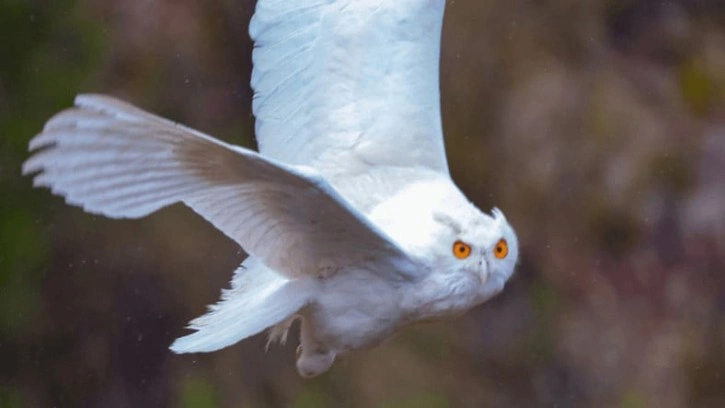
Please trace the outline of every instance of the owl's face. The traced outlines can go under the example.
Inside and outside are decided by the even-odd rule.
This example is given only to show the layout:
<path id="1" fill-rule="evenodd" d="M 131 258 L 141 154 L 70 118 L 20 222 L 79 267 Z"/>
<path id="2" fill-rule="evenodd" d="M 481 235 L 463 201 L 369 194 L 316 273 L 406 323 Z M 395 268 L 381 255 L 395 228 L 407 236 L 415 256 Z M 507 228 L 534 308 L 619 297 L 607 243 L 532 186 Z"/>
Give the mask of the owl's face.
<path id="1" fill-rule="evenodd" d="M 518 240 L 514 231 L 501 211 L 495 208 L 490 215 L 483 213 L 466 202 L 465 208 L 461 208 L 453 214 L 446 212 L 436 214 L 435 218 L 440 227 L 438 237 L 439 246 L 436 252 L 437 262 L 442 270 L 451 273 L 463 273 L 475 276 L 480 283 L 479 297 L 475 303 L 486 301 L 500 290 L 513 273 L 519 256 Z"/>
<path id="2" fill-rule="evenodd" d="M 490 216 L 476 208 L 452 183 L 444 181 L 437 183 L 429 182 L 411 186 L 371 212 L 371 219 L 375 222 L 412 255 L 427 262 L 437 274 L 470 277 L 467 281 L 477 283 L 475 303 L 481 303 L 496 294 L 513 273 L 519 254 L 518 241 L 514 231 L 500 210 L 494 209 Z"/>

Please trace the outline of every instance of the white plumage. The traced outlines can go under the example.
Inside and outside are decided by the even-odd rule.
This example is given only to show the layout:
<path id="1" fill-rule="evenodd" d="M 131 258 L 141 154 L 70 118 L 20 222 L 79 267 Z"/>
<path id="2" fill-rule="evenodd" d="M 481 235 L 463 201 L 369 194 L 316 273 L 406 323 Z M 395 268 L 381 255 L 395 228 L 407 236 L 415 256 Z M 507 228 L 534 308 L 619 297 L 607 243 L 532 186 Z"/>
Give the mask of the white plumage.
<path id="1" fill-rule="evenodd" d="M 256 133 L 260 151 L 267 156 L 292 164 L 312 165 L 325 174 L 365 172 L 371 166 L 419 166 L 447 174 L 441 126 L 438 82 L 440 38 L 445 1 L 439 0 L 311 0 L 306 1 L 260 0 L 250 24 L 250 33 L 254 41 L 252 83 L 255 93 L 253 104 L 256 120 Z"/>
<path id="2" fill-rule="evenodd" d="M 292 285 L 288 280 L 276 273 L 254 258 L 248 258 L 235 273 L 230 289 L 223 290 L 222 299 L 218 304 L 210 306 L 209 313 L 191 321 L 188 327 L 197 331 L 179 339 L 173 344 L 172 349 L 177 352 L 207 352 L 220 349 L 260 332 L 272 325 L 282 321 L 293 315 L 309 301 L 310 289 L 304 287 L 307 281 L 296 279 Z"/>
<path id="3" fill-rule="evenodd" d="M 255 44 L 252 83 L 260 153 L 227 144 L 114 99 L 98 95 L 79 95 L 74 107 L 55 115 L 29 144 L 34 153 L 23 165 L 24 174 L 35 173 L 34 185 L 45 187 L 89 212 L 115 218 L 138 218 L 177 202 L 183 202 L 240 245 L 250 256 L 235 273 L 231 287 L 207 314 L 190 322 L 195 332 L 177 340 L 171 347 L 176 353 L 214 351 L 272 327 L 271 339 L 285 340 L 291 321 L 301 319 L 301 351 L 296 365 L 301 375 L 314 376 L 327 370 L 338 353 L 376 345 L 399 328 L 414 321 L 462 312 L 498 293 L 512 273 L 519 254 L 515 233 L 499 210 L 488 216 L 473 206 L 450 180 L 443 145 L 439 108 L 438 59 L 444 0 L 260 0 L 249 29 Z"/>

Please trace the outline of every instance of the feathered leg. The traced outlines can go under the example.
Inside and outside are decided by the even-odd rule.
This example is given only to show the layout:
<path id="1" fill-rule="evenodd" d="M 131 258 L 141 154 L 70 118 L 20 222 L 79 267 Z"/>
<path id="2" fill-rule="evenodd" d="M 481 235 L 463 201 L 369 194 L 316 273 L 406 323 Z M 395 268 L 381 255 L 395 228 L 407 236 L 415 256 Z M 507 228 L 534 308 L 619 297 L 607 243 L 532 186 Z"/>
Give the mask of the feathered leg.
<path id="1" fill-rule="evenodd" d="M 296 365 L 299 374 L 306 378 L 311 378 L 319 375 L 329 370 L 335 359 L 336 353 L 326 348 L 315 338 L 313 333 L 315 332 L 310 319 L 303 316 L 300 331 L 300 346 L 298 349 L 298 356 Z"/>

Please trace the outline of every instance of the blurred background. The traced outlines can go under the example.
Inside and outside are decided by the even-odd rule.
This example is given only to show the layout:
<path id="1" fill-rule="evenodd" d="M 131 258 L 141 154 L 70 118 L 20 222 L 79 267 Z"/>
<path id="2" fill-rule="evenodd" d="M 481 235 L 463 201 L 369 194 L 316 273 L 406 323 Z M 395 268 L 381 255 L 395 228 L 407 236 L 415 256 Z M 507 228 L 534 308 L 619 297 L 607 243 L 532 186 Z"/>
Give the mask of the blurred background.
<path id="1" fill-rule="evenodd" d="M 255 4 L 252 0 L 105 1 L 101 0 L 0 0 L 0 407 L 225 407 L 539 407 L 725 407 L 725 4 L 720 0 L 457 0 L 448 2 L 444 27 L 441 68 L 443 117 L 450 168 L 461 189 L 482 208 L 501 207 L 517 230 L 524 251 L 517 273 L 501 296 L 457 319 L 412 327 L 377 349 L 341 357 L 329 373 L 313 380 L 299 379 L 294 367 L 294 343 L 263 353 L 264 335 L 213 354 L 175 356 L 166 349 L 187 323 L 216 299 L 244 255 L 236 245 L 180 204 L 138 221 L 113 221 L 85 214 L 44 190 L 31 190 L 31 179 L 19 175 L 29 140 L 52 114 L 70 105 L 77 92 L 105 92 L 233 143 L 255 148 L 250 88 L 251 46 L 246 30 Z"/>

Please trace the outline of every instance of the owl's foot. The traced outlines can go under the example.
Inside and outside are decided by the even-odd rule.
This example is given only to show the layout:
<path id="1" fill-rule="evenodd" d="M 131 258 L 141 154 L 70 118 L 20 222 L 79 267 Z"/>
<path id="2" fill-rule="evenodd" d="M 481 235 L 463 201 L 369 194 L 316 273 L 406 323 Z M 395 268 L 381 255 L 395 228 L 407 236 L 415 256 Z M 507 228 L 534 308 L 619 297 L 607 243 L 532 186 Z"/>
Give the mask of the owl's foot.
<path id="1" fill-rule="evenodd" d="M 282 345 L 285 345 L 287 340 L 288 334 L 291 327 L 295 320 L 299 318 L 299 315 L 294 315 L 289 318 L 273 326 L 270 330 L 268 336 L 268 340 L 265 346 L 265 352 L 267 352 L 269 348 L 272 343 L 277 342 Z"/>
<path id="2" fill-rule="evenodd" d="M 302 377 L 311 378 L 319 375 L 329 370 L 335 359 L 336 355 L 334 352 L 328 350 L 314 349 L 309 352 L 300 345 L 297 349 L 297 362 L 296 364 L 298 372 Z"/>

